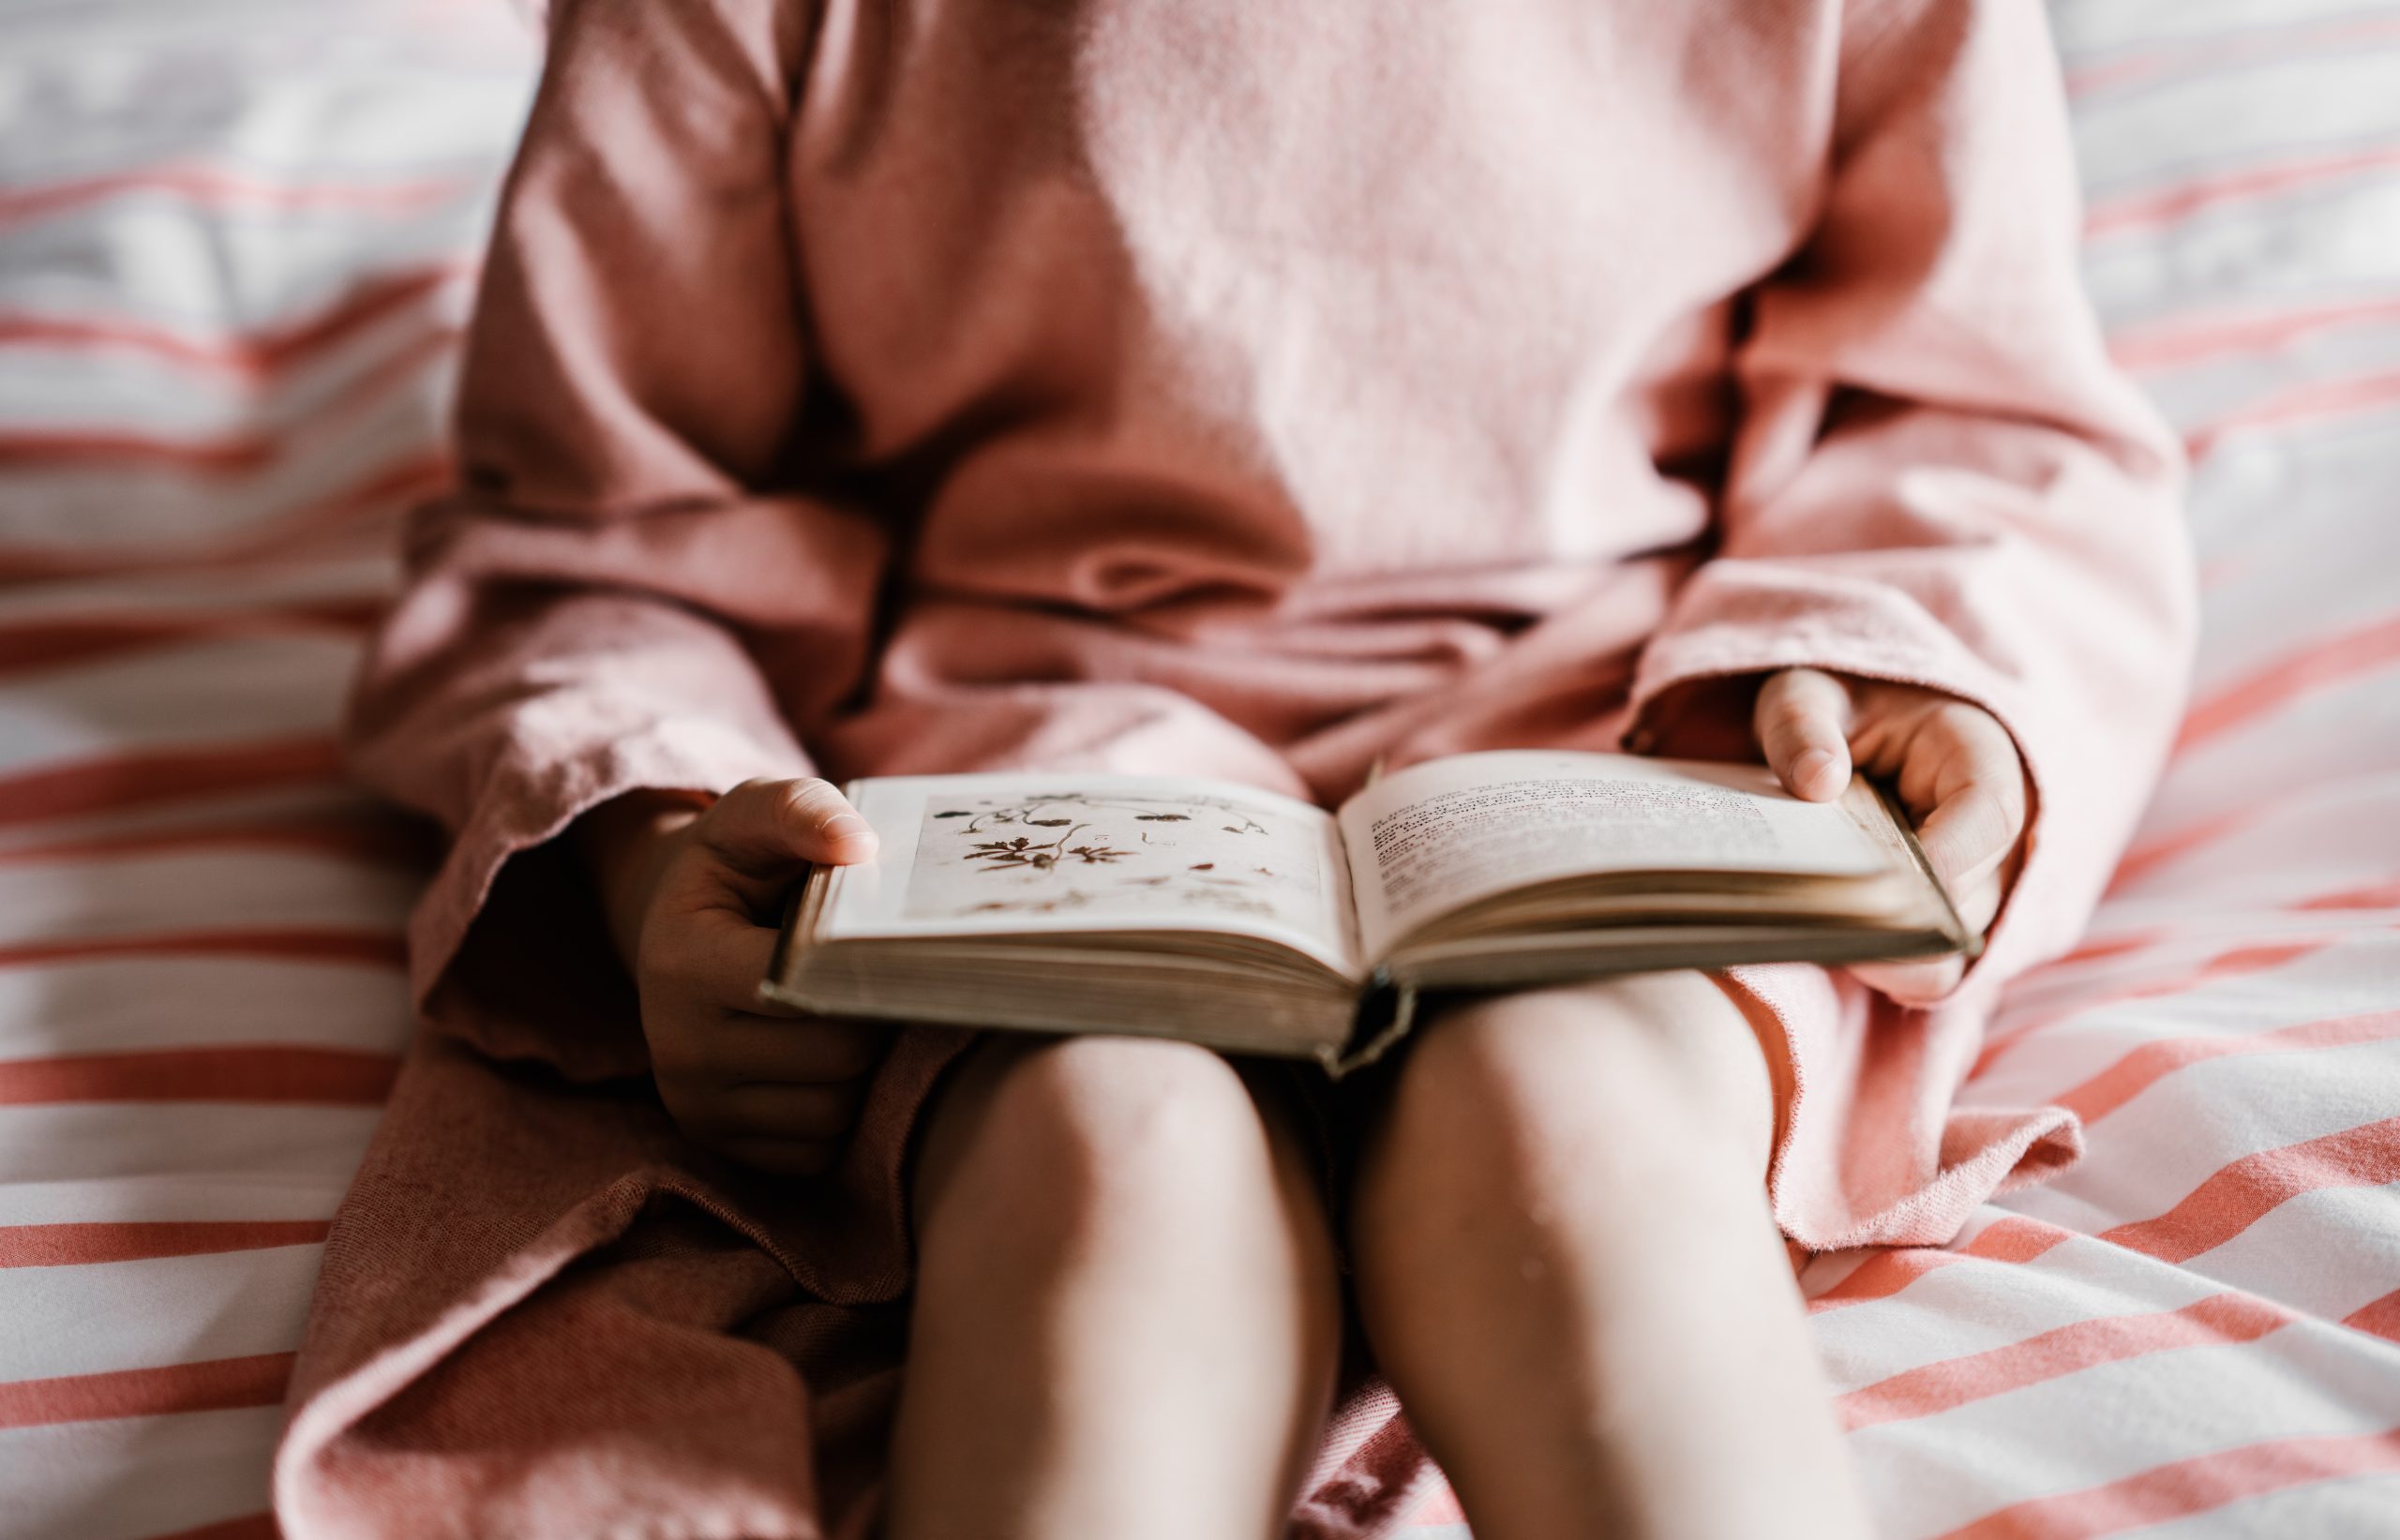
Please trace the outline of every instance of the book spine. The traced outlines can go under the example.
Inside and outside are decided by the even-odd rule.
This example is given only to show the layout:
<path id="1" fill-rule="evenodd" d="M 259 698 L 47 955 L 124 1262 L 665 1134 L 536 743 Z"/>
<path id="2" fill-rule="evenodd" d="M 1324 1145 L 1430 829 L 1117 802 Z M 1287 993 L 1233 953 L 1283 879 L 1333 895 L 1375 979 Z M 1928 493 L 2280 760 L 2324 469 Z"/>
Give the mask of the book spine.
<path id="1" fill-rule="evenodd" d="M 1406 1036 L 1413 1026 L 1418 997 L 1415 985 L 1403 982 L 1395 983 L 1384 970 L 1378 969 L 1361 999 L 1351 1035 L 1341 1048 L 1325 1054 L 1322 1061 L 1330 1078 L 1337 1080 L 1376 1062 Z"/>

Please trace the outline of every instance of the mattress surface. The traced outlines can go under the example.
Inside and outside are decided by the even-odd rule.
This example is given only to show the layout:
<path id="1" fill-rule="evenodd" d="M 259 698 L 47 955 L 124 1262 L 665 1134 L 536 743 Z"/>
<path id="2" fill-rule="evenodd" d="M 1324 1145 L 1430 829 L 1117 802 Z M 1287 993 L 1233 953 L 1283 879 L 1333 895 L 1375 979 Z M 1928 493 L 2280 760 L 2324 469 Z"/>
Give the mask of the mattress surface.
<path id="1" fill-rule="evenodd" d="M 322 1237 L 389 1083 L 407 1027 L 399 931 L 428 860 L 423 835 L 342 784 L 332 736 L 342 686 L 393 570 L 393 518 L 444 476 L 440 426 L 475 250 L 538 58 L 533 31 L 500 0 L 0 0 L 0 1536 L 268 1536 L 266 1468 Z M 1990 1204 L 1951 1248 L 1816 1259 L 1803 1281 L 1882 1528 L 1895 1537 L 2400 1533 L 2400 4 L 2343 0 L 2056 0 L 2090 207 L 2087 269 L 2117 350 L 2191 443 L 2206 609 L 2198 689 L 2172 769 L 2085 947 L 2013 989 L 1968 1098 L 1990 1106 L 2062 1102 L 2086 1118 L 2090 1155 L 2061 1181 Z M 1420 1518 L 1427 1536 L 1464 1533 L 1439 1501 Z"/>

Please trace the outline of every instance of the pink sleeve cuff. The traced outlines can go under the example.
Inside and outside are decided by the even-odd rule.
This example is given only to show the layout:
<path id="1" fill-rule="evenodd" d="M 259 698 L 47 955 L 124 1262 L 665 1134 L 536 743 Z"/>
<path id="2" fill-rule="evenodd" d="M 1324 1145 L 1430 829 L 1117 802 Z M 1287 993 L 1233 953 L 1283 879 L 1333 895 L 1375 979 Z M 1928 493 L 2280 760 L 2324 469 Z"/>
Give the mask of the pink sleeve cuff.
<path id="1" fill-rule="evenodd" d="M 702 717 L 645 721 L 612 733 L 606 723 L 588 717 L 576 724 L 581 746 L 532 749 L 521 736 L 503 752 L 412 918 L 410 934 L 412 997 L 420 1009 L 448 969 L 506 862 L 520 853 L 555 838 L 584 812 L 626 792 L 649 789 L 716 794 L 753 778 L 788 778 L 813 773 L 806 757 L 791 745 L 766 745 L 719 720 Z"/>

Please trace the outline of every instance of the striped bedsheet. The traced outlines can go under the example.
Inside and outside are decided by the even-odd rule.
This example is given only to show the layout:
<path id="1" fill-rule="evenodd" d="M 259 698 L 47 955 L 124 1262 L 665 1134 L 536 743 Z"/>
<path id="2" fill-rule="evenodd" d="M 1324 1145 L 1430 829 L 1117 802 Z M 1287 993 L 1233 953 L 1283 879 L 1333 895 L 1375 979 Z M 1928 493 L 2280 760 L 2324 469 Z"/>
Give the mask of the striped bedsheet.
<path id="1" fill-rule="evenodd" d="M 0 0 L 0 1536 L 269 1536 L 265 1468 L 322 1233 L 374 1118 L 405 1029 L 399 925 L 427 858 L 420 836 L 341 785 L 331 729 L 362 629 L 389 586 L 392 516 L 442 477 L 439 418 L 490 189 L 525 102 L 536 44 L 499 0 Z M 2090 1159 L 2056 1185 L 2003 1197 L 1951 1248 L 1818 1259 L 1805 1275 L 1822 1346 L 1887 1533 L 1902 1537 L 2400 1533 L 2400 2 L 2352 0 L 2056 0 L 2091 199 L 2090 275 L 2118 348 L 2190 440 L 2207 594 L 2199 691 L 2172 771 L 2085 948 L 2016 989 L 1970 1094 L 1994 1105 L 2062 1100 L 2088 1119 Z M 1437 1503 L 1422 1533 L 1463 1534 Z"/>

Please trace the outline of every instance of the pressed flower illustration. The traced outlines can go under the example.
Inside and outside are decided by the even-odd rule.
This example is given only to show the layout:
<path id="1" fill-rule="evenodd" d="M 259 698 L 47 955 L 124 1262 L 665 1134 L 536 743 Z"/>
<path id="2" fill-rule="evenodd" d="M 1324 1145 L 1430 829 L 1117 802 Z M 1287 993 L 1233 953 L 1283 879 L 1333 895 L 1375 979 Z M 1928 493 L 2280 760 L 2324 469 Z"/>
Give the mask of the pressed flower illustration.
<path id="1" fill-rule="evenodd" d="M 1040 791 L 954 796 L 927 806 L 913 864 L 907 907 L 913 916 L 1041 915 L 1122 909 L 1127 920 L 1197 910 L 1268 920 L 1313 915 L 1323 901 L 1313 836 L 1266 810 L 1209 793 L 1145 794 L 1067 785 Z"/>
<path id="2" fill-rule="evenodd" d="M 1039 844 L 1026 835 L 1000 841 L 978 842 L 964 860 L 984 863 L 982 869 L 989 872 L 1017 866 L 1047 871 L 1071 858 L 1084 864 L 1101 864 L 1113 861 L 1131 853 L 1106 845 L 1088 844 L 1069 847 L 1065 842 L 1090 826 L 1072 823 L 1068 831 L 1052 841 Z M 1072 824 L 1071 819 L 1037 821 L 1043 827 Z"/>

